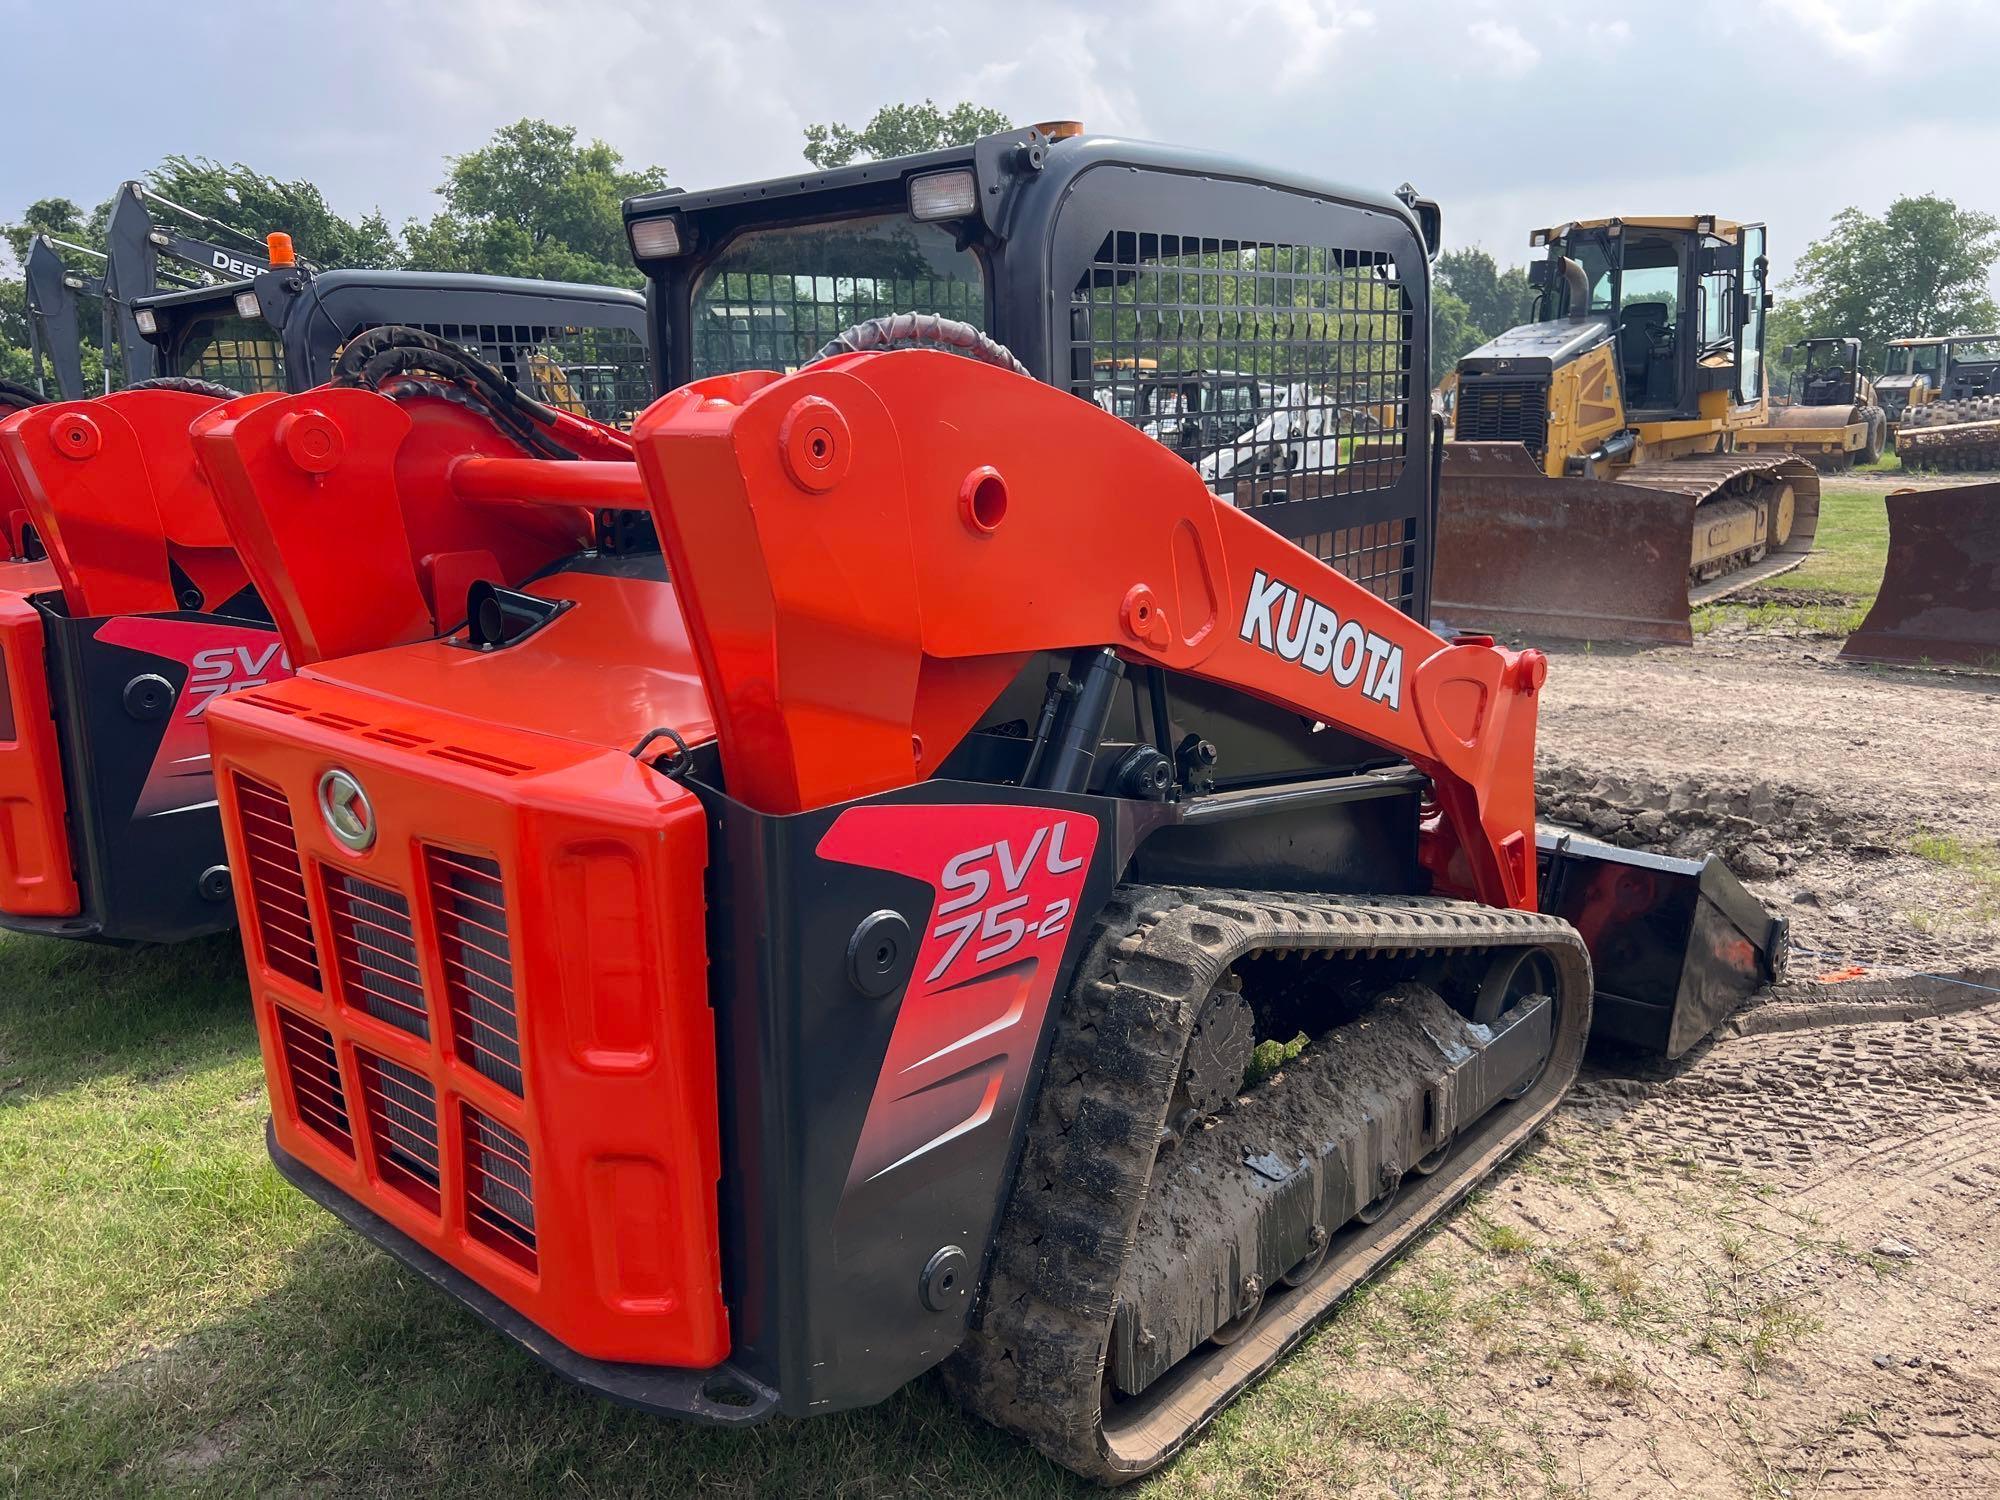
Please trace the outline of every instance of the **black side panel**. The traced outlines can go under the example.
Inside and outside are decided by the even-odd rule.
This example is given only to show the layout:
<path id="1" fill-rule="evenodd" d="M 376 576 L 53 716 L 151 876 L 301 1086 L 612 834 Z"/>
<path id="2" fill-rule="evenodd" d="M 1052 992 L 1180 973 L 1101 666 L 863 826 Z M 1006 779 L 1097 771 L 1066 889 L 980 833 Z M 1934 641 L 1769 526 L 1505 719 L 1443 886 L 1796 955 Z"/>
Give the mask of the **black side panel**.
<path id="1" fill-rule="evenodd" d="M 800 1415 L 876 1402 L 941 1360 L 958 1345 L 1017 1154 L 1051 1020 L 1091 924 L 1114 884 L 1119 839 L 1111 803 L 1003 787 L 932 781 L 859 804 L 783 818 L 764 817 L 709 789 L 700 789 L 712 817 L 710 948 L 722 1091 L 724 1277 L 739 1368 L 782 1393 L 782 1410 Z M 993 911 L 993 927 L 973 932 L 955 963 L 940 971 L 938 934 L 949 927 L 935 883 L 889 867 L 945 869 L 956 849 L 959 875 L 984 871 L 991 888 L 956 909 L 975 919 Z M 1069 903 L 1059 930 L 980 960 L 981 946 L 1004 947 L 1010 915 L 1046 923 L 1056 888 Z M 1046 871 L 1087 846 L 1088 858 L 1052 886 Z M 1069 844 L 1054 844 L 1029 830 L 1068 820 Z M 1024 876 L 1026 902 L 1012 906 L 1003 865 Z M 1025 1021 L 1006 1026 L 1007 996 L 1025 995 Z"/>
<path id="2" fill-rule="evenodd" d="M 236 915 L 226 874 L 224 846 L 207 757 L 207 733 L 200 714 L 210 693 L 246 686 L 286 674 L 281 644 L 268 624 L 177 614 L 76 619 L 45 614 L 52 691 L 71 821 L 71 838 L 85 913 L 106 940 L 171 943 L 233 927 Z"/>
<path id="3" fill-rule="evenodd" d="M 1236 886 L 1293 892 L 1390 895 L 1422 894 L 1428 885 L 1418 861 L 1419 792 L 1414 788 L 1385 787 L 1378 792 L 1319 804 L 1273 796 L 1268 806 L 1241 816 L 1187 819 L 1164 823 L 1140 845 L 1132 865 L 1132 877 L 1149 883 Z"/>

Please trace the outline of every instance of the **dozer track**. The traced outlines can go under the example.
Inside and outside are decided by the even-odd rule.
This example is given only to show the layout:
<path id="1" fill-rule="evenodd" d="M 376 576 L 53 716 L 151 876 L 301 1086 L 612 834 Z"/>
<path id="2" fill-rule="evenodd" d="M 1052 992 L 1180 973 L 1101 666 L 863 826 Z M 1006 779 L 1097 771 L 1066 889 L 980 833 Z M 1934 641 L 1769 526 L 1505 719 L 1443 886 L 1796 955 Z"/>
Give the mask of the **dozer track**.
<path id="1" fill-rule="evenodd" d="M 1064 1009 L 971 1338 L 944 1368 L 962 1403 L 1078 1472 L 1115 1485 L 1163 1464 L 1357 1284 L 1405 1247 L 1534 1133 L 1570 1086 L 1590 1025 L 1592 971 L 1581 937 L 1557 918 L 1454 901 L 1128 887 L 1105 909 Z M 1187 1109 L 1190 1087 L 1214 1086 L 1217 1034 L 1248 1045 L 1240 1017 L 1247 1001 L 1263 1031 L 1293 1036 L 1291 1016 L 1340 1017 L 1277 1075 L 1206 1115 Z M 1221 1074 L 1232 1097 L 1242 1074 Z"/>
<path id="2" fill-rule="evenodd" d="M 1734 452 L 1672 459 L 1640 460 L 1619 475 L 1617 483 L 1692 497 L 1695 502 L 1688 586 L 1689 607 L 1707 603 L 1799 566 L 1813 546 L 1820 508 L 1820 478 L 1814 464 L 1792 455 Z"/>

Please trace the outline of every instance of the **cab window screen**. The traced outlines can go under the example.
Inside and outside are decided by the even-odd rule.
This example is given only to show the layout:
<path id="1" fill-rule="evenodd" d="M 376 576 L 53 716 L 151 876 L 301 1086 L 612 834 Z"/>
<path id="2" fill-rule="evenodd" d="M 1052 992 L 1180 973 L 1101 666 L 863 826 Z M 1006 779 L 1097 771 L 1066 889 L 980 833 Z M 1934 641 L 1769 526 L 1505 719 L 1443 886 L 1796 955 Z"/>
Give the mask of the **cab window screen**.
<path id="1" fill-rule="evenodd" d="M 509 380 L 535 398 L 569 413 L 628 428 L 653 397 L 643 335 L 631 328 L 581 325 L 423 322 L 415 326 L 457 344 L 499 369 Z"/>
<path id="2" fill-rule="evenodd" d="M 829 225 L 761 229 L 736 237 L 702 272 L 694 288 L 691 322 L 691 368 L 694 378 L 745 370 L 796 370 L 834 337 L 861 322 L 902 312 L 932 313 L 986 329 L 986 298 L 982 263 L 972 251 L 958 249 L 954 232 L 940 225 L 919 223 L 902 214 L 888 214 Z"/>
<path id="3" fill-rule="evenodd" d="M 1216 494 L 1245 510 L 1394 489 L 1403 476 L 1412 421 L 1428 420 L 1425 409 L 1412 410 L 1416 310 L 1392 255 L 1336 247 L 1240 241 L 1133 230 L 1108 233 L 1072 291 L 1071 389 L 1183 455 Z M 1356 524 L 1293 539 L 1383 599 L 1409 608 L 1419 593 L 1421 517 L 1400 513 L 1382 518 L 1373 504 L 1356 508 Z"/>
<path id="4" fill-rule="evenodd" d="M 285 387 L 283 350 L 273 330 L 263 322 L 233 315 L 196 319 L 176 347 L 171 374 L 209 381 L 243 393 L 282 391 Z"/>

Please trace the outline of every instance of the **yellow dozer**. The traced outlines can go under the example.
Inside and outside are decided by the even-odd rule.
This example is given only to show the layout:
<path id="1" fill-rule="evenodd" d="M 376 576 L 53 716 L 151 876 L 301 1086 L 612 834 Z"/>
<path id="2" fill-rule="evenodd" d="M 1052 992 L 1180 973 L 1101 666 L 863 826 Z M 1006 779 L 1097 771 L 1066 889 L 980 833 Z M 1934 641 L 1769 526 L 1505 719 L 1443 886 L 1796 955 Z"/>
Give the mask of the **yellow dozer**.
<path id="1" fill-rule="evenodd" d="M 1744 431 L 1765 426 L 1764 343 L 1768 298 L 1765 226 L 1694 216 L 1588 220 L 1535 232 L 1530 243 L 1546 254 L 1529 267 L 1536 317 L 1460 359 L 1452 402 L 1453 440 L 1444 449 L 1437 530 L 1433 615 L 1442 627 L 1511 637 L 1689 644 L 1691 608 L 1795 567 L 1811 549 L 1819 511 L 1819 478 L 1812 462 L 1788 452 L 1753 452 L 1738 442 Z"/>
<path id="2" fill-rule="evenodd" d="M 1860 370 L 1860 340 L 1850 337 L 1816 337 L 1791 346 L 1788 352 L 1802 356 L 1786 405 L 1770 405 L 1766 425 L 1741 429 L 1735 437 L 1738 451 L 1792 453 L 1811 460 L 1822 471 L 1876 463 L 1888 445 L 1888 422 L 1870 380 Z"/>

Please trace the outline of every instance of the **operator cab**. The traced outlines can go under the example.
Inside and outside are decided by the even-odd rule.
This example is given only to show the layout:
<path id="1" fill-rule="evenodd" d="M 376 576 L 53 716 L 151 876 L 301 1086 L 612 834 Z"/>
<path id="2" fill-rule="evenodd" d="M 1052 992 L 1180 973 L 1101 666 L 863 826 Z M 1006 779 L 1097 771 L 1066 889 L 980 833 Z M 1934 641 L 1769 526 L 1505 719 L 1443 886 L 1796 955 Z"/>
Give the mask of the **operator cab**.
<path id="1" fill-rule="evenodd" d="M 1034 127 L 987 136 L 968 146 L 731 187 L 646 195 L 624 205 L 634 257 L 647 278 L 660 389 L 746 370 L 795 371 L 858 325 L 900 314 L 928 315 L 970 328 L 1007 348 L 1033 377 L 1092 403 L 1181 454 L 1215 493 L 1418 621 L 1429 619 L 1432 429 L 1427 410 L 1429 263 L 1439 241 L 1436 208 L 1412 192 L 1372 193 L 1181 148 Z M 1394 762 L 1379 748 L 1273 708 L 1224 700 L 1197 681 L 1167 675 L 1158 697 L 1123 702 L 1111 739 L 1180 746 L 1188 725 L 1229 723 L 1230 756 L 1202 777 L 1231 789 Z M 999 755 L 1019 745 L 1008 725 L 1034 723 L 1052 666 L 1032 663 L 972 741 Z"/>
<path id="2" fill-rule="evenodd" d="M 1798 404 L 1805 406 L 1852 406 L 1859 398 L 1860 343 L 1856 338 L 1819 337 L 1805 340 L 1792 346 L 1788 352 L 1802 355 L 1804 361 L 1793 377 L 1793 397 Z"/>
<path id="3" fill-rule="evenodd" d="M 1933 386 L 1940 384 L 1946 340 L 1940 338 L 1894 340 L 1888 345 L 1885 353 L 1883 372 L 1884 378 L 1905 377 L 1923 377 Z"/>
<path id="4" fill-rule="evenodd" d="M 1947 400 L 1969 399 L 2000 393 L 2000 335 L 1983 334 L 1979 335 L 1955 335 L 1944 340 L 1946 352 L 1946 370 L 1941 394 Z"/>
<path id="5" fill-rule="evenodd" d="M 635 258 L 649 277 L 661 387 L 754 368 L 793 372 L 851 327 L 906 312 L 963 323 L 1004 345 L 1035 375 L 1144 430 L 1197 466 L 1212 489 L 1417 618 L 1426 618 L 1429 534 L 1426 303 L 1437 210 L 1414 194 L 1378 194 L 1285 176 L 1207 153 L 1038 127 L 988 136 L 968 146 L 729 188 L 647 195 L 625 205 Z"/>
<path id="6" fill-rule="evenodd" d="M 500 370 L 525 392 L 576 415 L 627 425 L 650 400 L 643 298 L 625 289 L 454 273 L 342 270 L 318 272 L 282 266 L 247 280 L 156 294 L 136 301 L 132 315 L 159 375 L 206 380 L 244 393 L 303 390 L 324 380 L 344 346 L 359 333 L 388 324 L 415 327 L 458 344 Z"/>
<path id="7" fill-rule="evenodd" d="M 1764 226 L 1736 224 L 1706 216 L 1686 219 L 1615 219 L 1571 224 L 1534 233 L 1530 244 L 1547 250 L 1545 259 L 1530 266 L 1530 280 L 1537 288 L 1536 323 L 1608 321 L 1615 332 L 1618 376 L 1628 418 L 1656 420 L 1697 418 L 1702 391 L 1729 390 L 1733 405 L 1750 405 L 1761 399 L 1767 274 Z"/>

